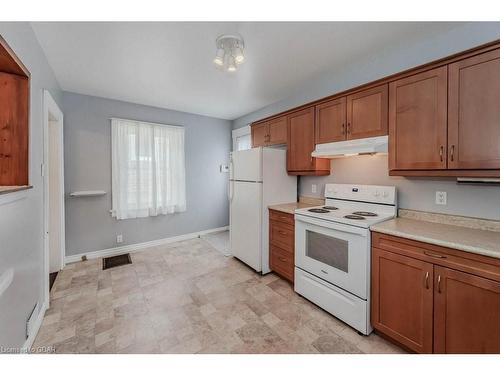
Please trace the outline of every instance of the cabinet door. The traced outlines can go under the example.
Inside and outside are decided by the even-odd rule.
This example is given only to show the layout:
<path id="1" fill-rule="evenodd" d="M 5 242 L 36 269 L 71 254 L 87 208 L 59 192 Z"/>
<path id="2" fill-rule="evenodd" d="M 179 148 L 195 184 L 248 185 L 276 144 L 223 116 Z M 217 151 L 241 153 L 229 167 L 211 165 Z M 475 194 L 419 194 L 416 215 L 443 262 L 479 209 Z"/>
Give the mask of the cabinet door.
<path id="1" fill-rule="evenodd" d="M 421 170 L 446 169 L 447 165 L 446 159 L 447 147 L 447 67 L 445 66 L 391 82 L 389 88 L 389 169 L 394 170 Z"/>
<path id="2" fill-rule="evenodd" d="M 439 353 L 500 353 L 500 283 L 495 281 L 443 267 L 435 266 L 434 319 L 434 352 Z"/>
<path id="3" fill-rule="evenodd" d="M 287 120 L 286 116 L 285 116 L 269 121 L 269 135 L 268 139 L 269 145 L 281 144 L 285 144 L 287 141 Z"/>
<path id="4" fill-rule="evenodd" d="M 432 264 L 375 248 L 372 250 L 372 308 L 371 317 L 373 328 L 391 337 L 413 351 L 420 353 L 432 353 L 433 327 L 433 268 Z"/>
<path id="5" fill-rule="evenodd" d="M 449 65 L 449 82 L 448 135 L 449 139 L 448 168 L 455 169 L 500 169 L 500 48 L 493 51 L 476 56 Z"/>
<path id="6" fill-rule="evenodd" d="M 314 161 L 311 155 L 315 147 L 314 126 L 314 107 L 311 107 L 288 115 L 288 171 L 309 171 L 314 170 Z"/>
<path id="7" fill-rule="evenodd" d="M 342 141 L 346 139 L 346 99 L 344 96 L 343 98 L 335 99 L 319 105 L 315 106 L 316 115 L 315 134 L 316 138 L 315 140 L 316 144 Z"/>
<path id="8" fill-rule="evenodd" d="M 252 147 L 255 147 L 266 146 L 268 141 L 269 131 L 269 124 L 266 122 L 260 124 L 252 125 L 251 127 Z"/>
<path id="9" fill-rule="evenodd" d="M 347 96 L 347 139 L 355 139 L 379 136 L 387 135 L 388 131 L 388 85 L 386 84 Z"/>
<path id="10" fill-rule="evenodd" d="M 29 149 L 29 83 L 27 78 L 12 74 L 0 72 L 0 182 L 0 186 L 23 185 L 28 185 L 29 175 L 28 163 Z"/>

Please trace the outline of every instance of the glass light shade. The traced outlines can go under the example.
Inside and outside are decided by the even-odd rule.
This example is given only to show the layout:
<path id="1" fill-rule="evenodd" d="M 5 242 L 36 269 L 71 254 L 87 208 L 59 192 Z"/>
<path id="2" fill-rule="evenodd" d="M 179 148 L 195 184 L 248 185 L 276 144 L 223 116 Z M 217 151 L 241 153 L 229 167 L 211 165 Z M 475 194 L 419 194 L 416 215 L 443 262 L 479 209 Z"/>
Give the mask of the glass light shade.
<path id="1" fill-rule="evenodd" d="M 224 64 L 224 56 L 225 52 L 224 49 L 220 48 L 217 51 L 216 55 L 213 61 L 216 65 L 221 66 Z"/>
<path id="2" fill-rule="evenodd" d="M 236 64 L 240 64 L 244 62 L 244 57 L 242 49 L 238 46 L 237 48 L 236 46 L 234 53 L 234 57 Z"/>
<path id="3" fill-rule="evenodd" d="M 237 68 L 236 67 L 235 58 L 232 56 L 230 56 L 228 60 L 228 64 L 227 71 L 230 72 L 235 72 Z"/>

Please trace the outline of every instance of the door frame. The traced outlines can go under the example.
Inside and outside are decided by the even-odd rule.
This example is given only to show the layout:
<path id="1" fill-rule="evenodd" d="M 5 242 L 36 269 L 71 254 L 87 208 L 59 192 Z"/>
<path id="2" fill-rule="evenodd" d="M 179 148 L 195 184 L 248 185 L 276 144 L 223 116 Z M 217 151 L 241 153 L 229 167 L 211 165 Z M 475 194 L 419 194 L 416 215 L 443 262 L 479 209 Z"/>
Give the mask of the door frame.
<path id="1" fill-rule="evenodd" d="M 48 170 L 49 162 L 49 125 L 50 121 L 56 121 L 59 125 L 59 148 L 61 153 L 60 168 L 60 205 L 61 209 L 60 213 L 61 217 L 60 238 L 61 249 L 60 250 L 60 270 L 65 266 L 65 231 L 64 170 L 64 156 L 63 123 L 63 113 L 48 90 L 43 90 L 43 161 L 42 168 L 43 190 L 43 214 L 44 230 L 43 234 L 44 250 L 44 271 L 42 277 L 42 285 L 44 285 L 44 295 L 47 308 L 50 302 L 49 293 L 49 260 L 50 256 L 49 251 L 49 176 Z"/>

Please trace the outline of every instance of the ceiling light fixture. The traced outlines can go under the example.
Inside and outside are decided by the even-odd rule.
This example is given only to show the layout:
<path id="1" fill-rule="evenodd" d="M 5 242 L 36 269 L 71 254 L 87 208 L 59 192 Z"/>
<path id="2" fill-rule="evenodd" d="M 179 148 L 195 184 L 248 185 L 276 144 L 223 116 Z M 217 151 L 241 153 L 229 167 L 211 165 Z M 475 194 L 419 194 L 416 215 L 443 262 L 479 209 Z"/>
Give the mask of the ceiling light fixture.
<path id="1" fill-rule="evenodd" d="M 244 49 L 244 42 L 242 38 L 237 35 L 233 35 L 226 34 L 219 36 L 216 40 L 216 46 L 217 48 L 216 55 L 213 61 L 216 66 L 224 69 L 229 72 L 234 72 L 237 70 L 237 66 L 243 63 L 245 59 L 243 51 Z"/>

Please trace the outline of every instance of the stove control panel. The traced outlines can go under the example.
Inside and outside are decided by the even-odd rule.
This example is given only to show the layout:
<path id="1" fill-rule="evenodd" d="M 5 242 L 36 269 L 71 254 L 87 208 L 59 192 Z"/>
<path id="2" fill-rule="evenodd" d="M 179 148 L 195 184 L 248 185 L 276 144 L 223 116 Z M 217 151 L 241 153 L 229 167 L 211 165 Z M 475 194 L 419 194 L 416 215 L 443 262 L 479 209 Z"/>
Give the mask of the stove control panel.
<path id="1" fill-rule="evenodd" d="M 361 185 L 342 184 L 325 184 L 325 198 L 340 199 L 363 202 L 385 204 L 392 205 L 396 205 L 396 187 L 392 186 Z"/>

